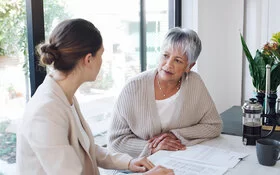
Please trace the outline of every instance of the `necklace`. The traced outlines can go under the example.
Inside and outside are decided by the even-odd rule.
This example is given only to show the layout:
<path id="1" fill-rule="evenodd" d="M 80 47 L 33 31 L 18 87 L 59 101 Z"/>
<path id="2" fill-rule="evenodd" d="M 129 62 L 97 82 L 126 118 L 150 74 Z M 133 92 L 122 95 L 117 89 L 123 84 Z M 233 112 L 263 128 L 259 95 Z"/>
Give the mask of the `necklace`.
<path id="1" fill-rule="evenodd" d="M 158 85 L 160 90 L 164 97 L 167 95 L 163 92 L 163 91 L 160 85 L 159 79 L 157 78 Z M 176 89 L 179 90 L 181 82 L 181 80 L 179 80 L 176 86 L 177 86 Z"/>

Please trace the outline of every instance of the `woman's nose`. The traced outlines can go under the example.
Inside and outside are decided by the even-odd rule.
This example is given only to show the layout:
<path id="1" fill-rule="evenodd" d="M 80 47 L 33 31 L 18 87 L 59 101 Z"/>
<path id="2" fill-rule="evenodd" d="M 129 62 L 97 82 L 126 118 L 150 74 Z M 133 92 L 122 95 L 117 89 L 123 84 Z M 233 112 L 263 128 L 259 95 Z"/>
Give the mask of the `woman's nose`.
<path id="1" fill-rule="evenodd" d="M 173 67 L 173 61 L 171 60 L 167 60 L 165 66 L 164 64 L 164 69 L 167 71 L 172 71 Z"/>
<path id="2" fill-rule="evenodd" d="M 173 66 L 173 61 L 170 57 L 166 62 L 166 65 L 171 66 L 169 67 Z"/>

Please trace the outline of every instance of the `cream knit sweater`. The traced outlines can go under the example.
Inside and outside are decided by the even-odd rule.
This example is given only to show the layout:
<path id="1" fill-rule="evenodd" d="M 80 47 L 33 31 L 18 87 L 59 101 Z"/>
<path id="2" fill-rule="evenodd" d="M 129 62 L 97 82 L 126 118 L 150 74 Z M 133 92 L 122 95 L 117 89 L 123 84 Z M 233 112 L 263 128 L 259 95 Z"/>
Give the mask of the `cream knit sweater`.
<path id="1" fill-rule="evenodd" d="M 108 145 L 109 149 L 119 152 L 127 153 L 133 157 L 143 156 L 147 156 L 151 154 L 151 151 L 148 147 L 147 140 L 163 132 L 173 132 L 181 141 L 181 142 L 187 146 L 193 145 L 220 135 L 222 127 L 222 122 L 212 99 L 199 75 L 195 72 L 191 72 L 184 76 L 182 82 L 180 91 L 175 103 L 176 108 L 168 128 L 163 130 L 161 125 L 160 118 L 157 111 L 155 99 L 154 84 L 154 80 L 157 70 L 155 69 L 144 72 L 133 78 L 128 82 L 120 94 L 115 105 L 112 116 L 112 122 L 109 131 L 109 140 Z"/>

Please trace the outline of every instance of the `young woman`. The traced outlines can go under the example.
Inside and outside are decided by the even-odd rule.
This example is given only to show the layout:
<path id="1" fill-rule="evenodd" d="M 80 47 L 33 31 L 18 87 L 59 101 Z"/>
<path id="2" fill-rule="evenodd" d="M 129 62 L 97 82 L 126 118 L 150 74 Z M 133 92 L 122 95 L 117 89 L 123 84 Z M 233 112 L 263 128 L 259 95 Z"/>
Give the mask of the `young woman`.
<path id="1" fill-rule="evenodd" d="M 41 58 L 41 62 L 45 65 L 53 65 L 53 70 L 45 78 L 44 82 L 40 85 L 27 106 L 24 115 L 22 124 L 17 135 L 17 166 L 18 174 L 34 175 L 39 174 L 63 175 L 61 174 L 74 175 L 82 174 L 89 175 L 99 175 L 98 166 L 109 169 L 127 169 L 138 172 L 143 172 L 151 170 L 143 174 L 149 175 L 164 174 L 173 174 L 172 170 L 166 169 L 162 167 L 153 167 L 152 163 L 145 158 L 134 159 L 126 154 L 114 153 L 110 153 L 104 148 L 95 145 L 90 129 L 82 115 L 78 104 L 74 94 L 81 84 L 88 81 L 94 81 L 100 69 L 102 62 L 102 55 L 104 50 L 101 35 L 98 29 L 90 22 L 82 19 L 72 19 L 61 22 L 53 31 L 48 43 L 43 44 L 38 48 Z"/>

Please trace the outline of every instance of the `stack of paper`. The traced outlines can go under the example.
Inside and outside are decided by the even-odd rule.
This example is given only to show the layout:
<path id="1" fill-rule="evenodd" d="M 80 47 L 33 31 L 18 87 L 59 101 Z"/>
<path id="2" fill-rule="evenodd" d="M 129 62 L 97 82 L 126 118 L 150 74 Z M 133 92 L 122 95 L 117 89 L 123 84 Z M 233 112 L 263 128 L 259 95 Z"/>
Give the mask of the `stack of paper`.
<path id="1" fill-rule="evenodd" d="M 221 175 L 225 173 L 229 168 L 233 168 L 240 160 L 249 154 L 235 152 L 221 149 L 208 146 L 200 145 L 196 145 L 187 148 L 186 150 L 173 152 L 167 151 L 160 151 L 148 157 L 150 161 L 151 161 L 156 165 L 161 165 L 173 169 L 176 175 L 203 175 Z"/>

